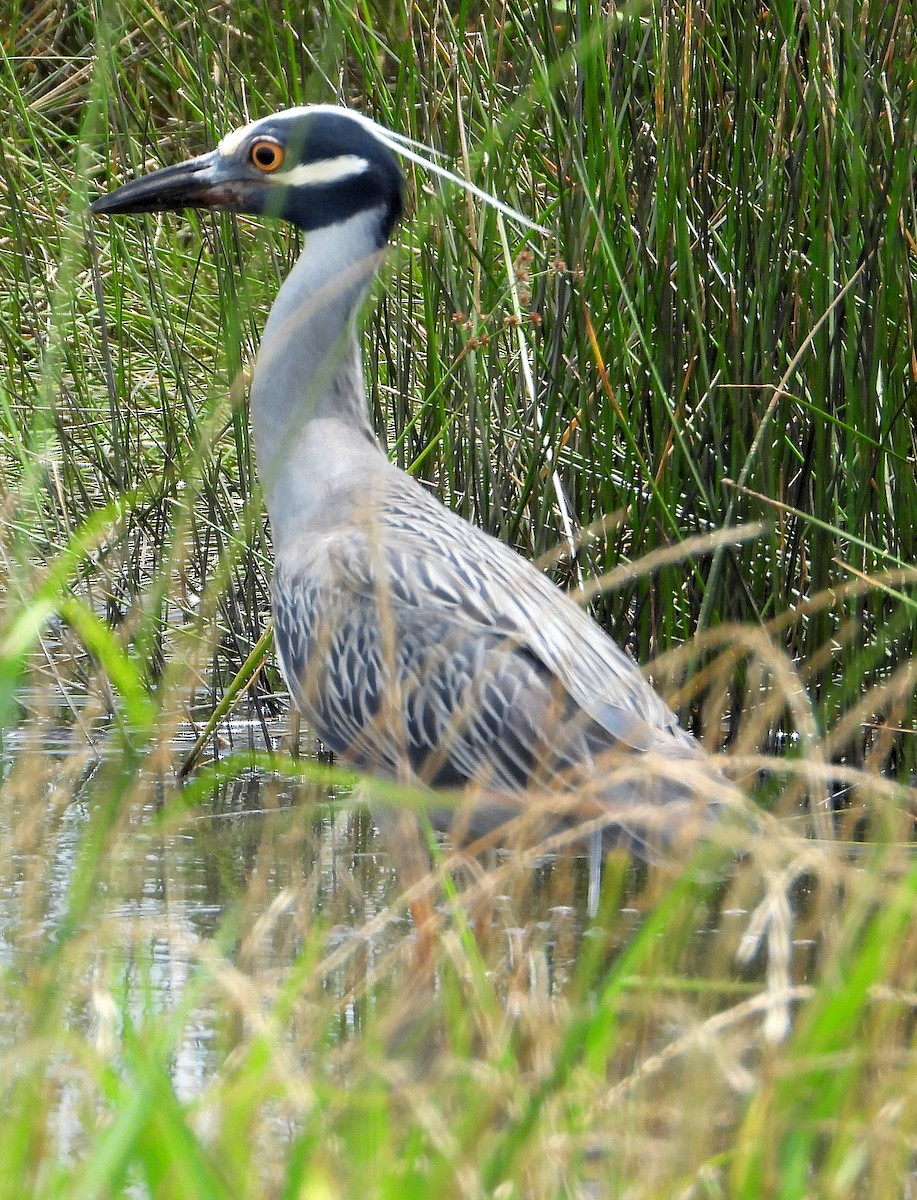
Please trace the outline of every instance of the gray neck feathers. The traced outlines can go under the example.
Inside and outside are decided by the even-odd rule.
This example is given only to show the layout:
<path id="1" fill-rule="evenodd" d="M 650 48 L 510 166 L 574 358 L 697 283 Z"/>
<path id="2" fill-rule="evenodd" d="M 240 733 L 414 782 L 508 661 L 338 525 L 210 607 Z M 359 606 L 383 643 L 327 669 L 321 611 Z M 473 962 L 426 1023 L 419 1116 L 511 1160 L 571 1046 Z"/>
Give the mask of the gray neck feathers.
<path id="1" fill-rule="evenodd" d="M 382 257 L 378 248 L 379 211 L 373 210 L 357 214 L 345 222 L 310 233 L 297 263 L 281 287 L 266 323 L 251 382 L 251 421 L 260 475 L 276 544 L 316 521 L 323 498 L 341 475 L 364 468 L 367 455 L 384 460 L 369 423 L 356 323 L 357 311 Z"/>

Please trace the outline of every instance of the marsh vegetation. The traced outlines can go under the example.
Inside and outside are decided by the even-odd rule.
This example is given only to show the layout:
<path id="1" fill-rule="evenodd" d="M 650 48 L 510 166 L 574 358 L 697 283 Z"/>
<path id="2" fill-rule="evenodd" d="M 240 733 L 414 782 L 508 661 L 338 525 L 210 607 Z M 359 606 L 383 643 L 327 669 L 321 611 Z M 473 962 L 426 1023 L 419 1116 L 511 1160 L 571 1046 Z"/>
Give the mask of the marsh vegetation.
<path id="1" fill-rule="evenodd" d="M 1 2 L 0 465 L 2 480 L 0 655 L 0 1197 L 136 1197 L 904 1197 L 915 1187 L 917 1068 L 914 1051 L 917 479 L 917 19 L 907 2 L 558 4 L 247 6 L 225 2 Z M 448 164 L 551 229 L 547 238 L 514 228 L 455 188 L 408 167 L 410 209 L 368 311 L 364 349 L 375 425 L 394 459 L 457 509 L 575 588 L 747 792 L 759 819 L 722 828 L 690 863 L 607 863 L 598 917 L 587 917 L 584 864 L 571 853 L 463 855 L 434 846 L 430 886 L 440 920 L 431 978 L 417 978 L 404 890 L 360 800 L 360 782 L 320 756 L 293 719 L 270 656 L 240 695 L 187 782 L 177 768 L 266 628 L 271 554 L 249 445 L 244 378 L 271 300 L 298 247 L 284 227 L 188 214 L 90 226 L 87 200 L 119 180 L 202 151 L 247 119 L 291 104 L 342 101 L 442 152 Z M 577 555 L 569 554 L 562 508 L 576 525 Z"/>

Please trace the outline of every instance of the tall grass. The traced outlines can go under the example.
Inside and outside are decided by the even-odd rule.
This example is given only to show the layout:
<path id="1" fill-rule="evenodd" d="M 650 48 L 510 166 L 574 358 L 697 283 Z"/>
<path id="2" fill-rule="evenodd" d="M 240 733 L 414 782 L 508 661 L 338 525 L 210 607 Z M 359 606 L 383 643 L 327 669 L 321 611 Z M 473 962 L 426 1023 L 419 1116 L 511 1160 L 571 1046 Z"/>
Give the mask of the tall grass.
<path id="1" fill-rule="evenodd" d="M 917 23 L 908 3 L 498 4 L 422 7 L 110 3 L 4 3 L 0 172 L 0 449 L 2 509 L 0 884 L 0 1196 L 903 1196 L 913 1184 L 915 1065 L 913 1056 L 915 676 L 917 153 Z M 726 831 L 695 863 L 640 872 L 609 863 L 598 920 L 583 930 L 583 872 L 563 855 L 551 872 L 517 854 L 477 864 L 439 857 L 431 879 L 441 924 L 430 978 L 417 978 L 401 889 L 339 769 L 267 753 L 284 704 L 268 662 L 195 779 L 175 784 L 180 753 L 249 655 L 267 620 L 270 555 L 248 440 L 243 379 L 274 291 L 298 249 L 289 230 L 195 215 L 87 225 L 87 198 L 121 179 L 200 151 L 243 120 L 289 104 L 338 99 L 437 149 L 474 180 L 550 228 L 548 239 L 515 230 L 456 190 L 410 169 L 411 206 L 368 314 L 365 348 L 374 422 L 399 464 L 433 484 L 449 505 L 549 566 L 561 583 L 613 583 L 590 600 L 597 618 L 639 658 L 762 806 L 763 827 Z M 579 525 L 577 563 L 565 544 L 562 503 Z M 703 536 L 764 521 L 765 532 L 744 540 Z"/>

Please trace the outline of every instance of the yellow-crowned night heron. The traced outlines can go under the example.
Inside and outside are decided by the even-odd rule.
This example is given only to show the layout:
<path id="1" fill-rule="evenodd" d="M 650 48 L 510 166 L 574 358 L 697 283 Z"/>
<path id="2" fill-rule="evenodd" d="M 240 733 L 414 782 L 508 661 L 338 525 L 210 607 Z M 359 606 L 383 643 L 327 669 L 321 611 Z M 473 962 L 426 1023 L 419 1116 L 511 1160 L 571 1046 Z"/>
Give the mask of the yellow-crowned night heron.
<path id="1" fill-rule="evenodd" d="M 551 797 L 555 812 L 576 796 L 578 814 L 602 820 L 606 845 L 620 841 L 641 853 L 689 812 L 704 814 L 724 790 L 723 780 L 625 653 L 528 561 L 450 511 L 388 460 L 369 425 L 356 315 L 402 207 L 402 176 L 392 152 L 392 137 L 366 118 L 343 109 L 320 106 L 282 111 L 226 136 L 215 151 L 126 184 L 92 204 L 93 213 L 116 214 L 202 208 L 285 218 L 306 232 L 302 254 L 282 286 L 267 322 L 251 383 L 251 420 L 276 557 L 273 600 L 278 655 L 292 698 L 324 745 L 357 769 L 377 776 L 463 790 L 477 801 L 470 831 L 485 830 L 530 807 L 532 795 Z"/>

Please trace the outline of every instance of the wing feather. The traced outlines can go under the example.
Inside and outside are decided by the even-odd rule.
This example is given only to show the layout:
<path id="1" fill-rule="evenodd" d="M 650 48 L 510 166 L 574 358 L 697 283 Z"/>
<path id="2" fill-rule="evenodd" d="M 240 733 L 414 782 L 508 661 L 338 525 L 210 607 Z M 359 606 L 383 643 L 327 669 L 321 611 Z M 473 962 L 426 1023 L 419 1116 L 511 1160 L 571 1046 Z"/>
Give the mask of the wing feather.
<path id="1" fill-rule="evenodd" d="M 460 787 L 471 782 L 493 792 L 516 792 L 533 785 L 576 784 L 595 772 L 596 762 L 608 752 L 646 752 L 693 759 L 703 755 L 625 653 L 535 568 L 500 543 L 465 523 L 403 477 L 374 503 L 370 523 L 349 518 L 337 528 L 300 540 L 295 554 L 287 553 L 275 579 L 274 602 L 281 662 L 293 697 L 325 744 L 360 769 L 396 778 L 411 776 L 438 787 Z M 655 793 L 662 798 L 684 798 L 684 787 Z M 624 798 L 640 798 L 631 778 Z"/>

